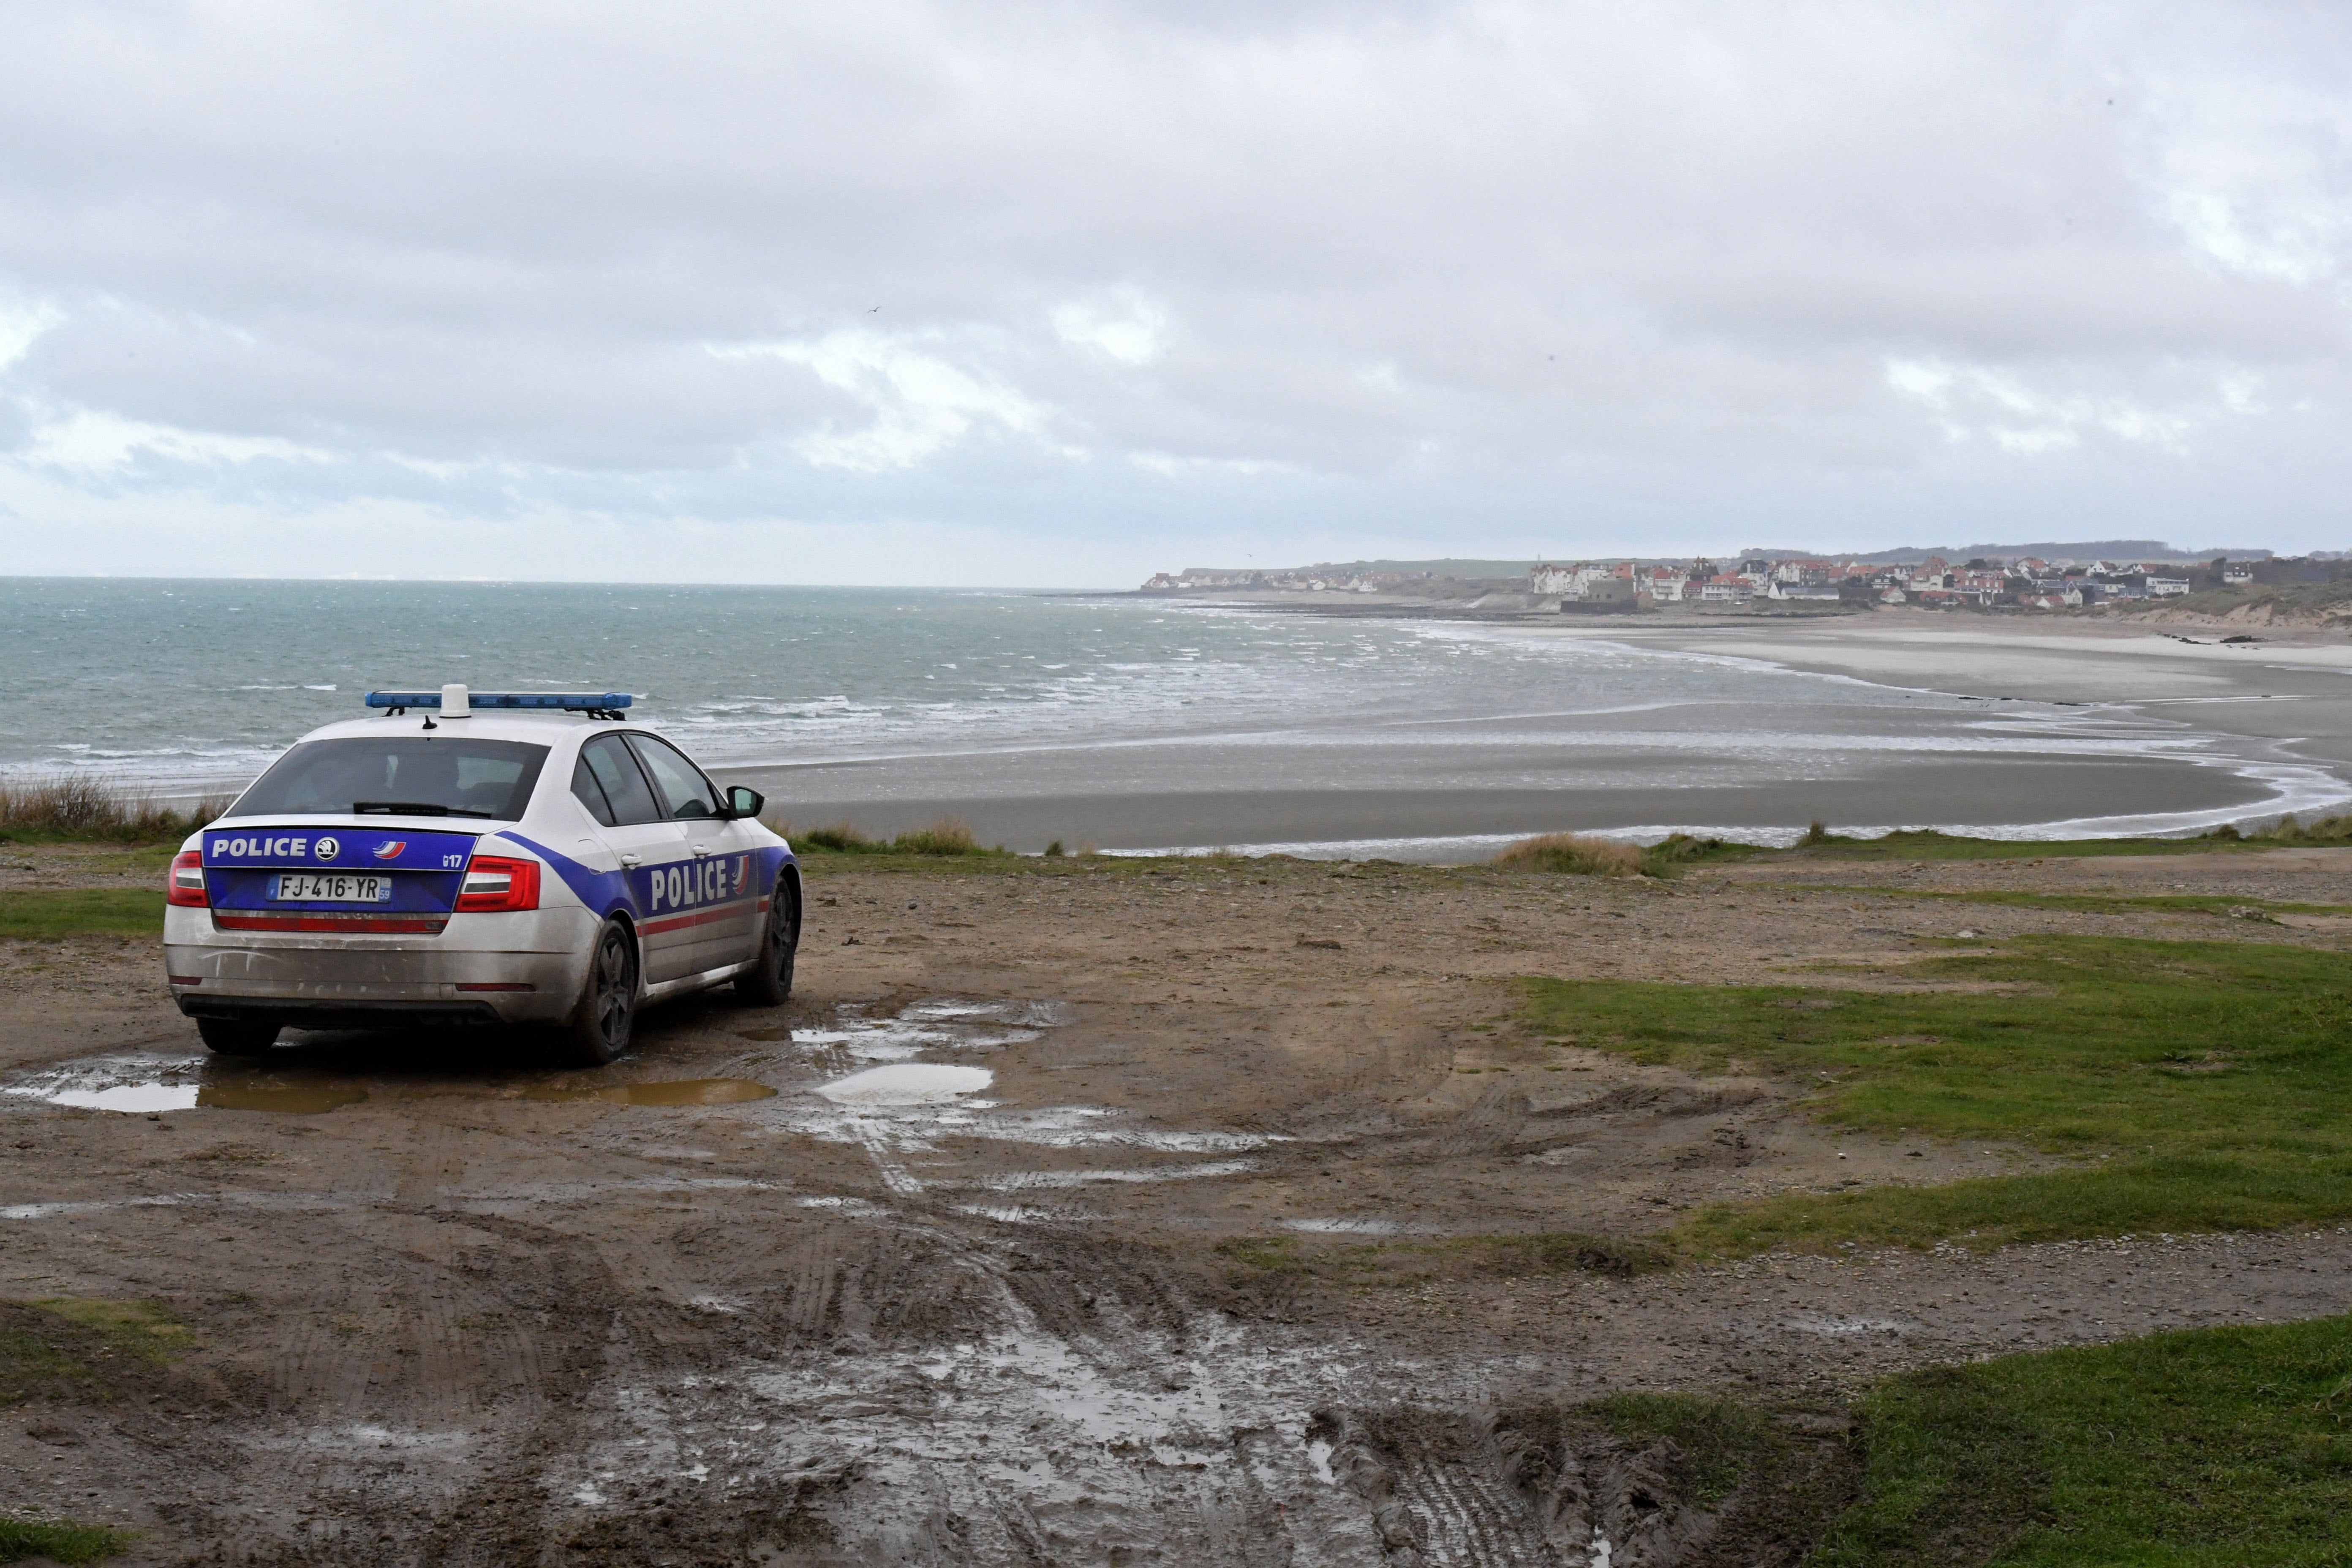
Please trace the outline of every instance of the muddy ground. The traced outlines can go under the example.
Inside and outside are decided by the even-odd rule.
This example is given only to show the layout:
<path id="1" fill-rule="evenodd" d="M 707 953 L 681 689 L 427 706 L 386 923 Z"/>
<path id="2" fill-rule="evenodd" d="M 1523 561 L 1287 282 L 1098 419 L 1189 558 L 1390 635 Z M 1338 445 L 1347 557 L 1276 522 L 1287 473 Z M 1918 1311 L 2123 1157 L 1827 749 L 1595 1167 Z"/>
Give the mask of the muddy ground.
<path id="1" fill-rule="evenodd" d="M 1715 868 L 1667 884 L 1267 863 L 914 873 L 816 871 L 796 1001 L 772 1012 L 711 998 L 647 1013 L 631 1057 L 588 1073 L 498 1035 L 291 1036 L 265 1065 L 210 1061 L 165 999 L 152 944 L 105 940 L 0 945 L 0 1304 L 63 1297 L 153 1300 L 194 1328 L 194 1348 L 164 1368 L 131 1359 L 0 1413 L 0 1467 L 17 1507 L 137 1528 L 139 1563 L 1586 1563 L 1605 1534 L 1614 1564 L 1789 1562 L 1853 1481 L 1842 1401 L 1890 1368 L 2199 1324 L 2295 1319 L 2352 1310 L 2352 1235 L 2262 1235 L 1753 1262 L 1633 1275 L 1464 1238 L 1576 1233 L 1634 1238 L 1710 1200 L 1871 1181 L 1935 1181 L 2032 1164 L 2020 1151 L 1831 1136 L 1782 1083 L 1643 1068 L 1522 1035 L 1508 1023 L 1518 974 L 1769 982 L 1829 961 L 1900 971 L 1937 937 L 2050 930 L 2344 945 L 2352 921 L 2016 909 L 1913 897 L 1937 889 L 2193 893 L 2336 902 L 2352 851 L 2155 858 Z M 1586 1409 L 1606 1394 L 1727 1389 L 1782 1410 L 1780 1468 L 1731 1497 L 1710 1496 L 1674 1449 L 1624 1443 Z M 97 856 L 10 848 L 0 887 L 152 879 L 152 870 Z"/>

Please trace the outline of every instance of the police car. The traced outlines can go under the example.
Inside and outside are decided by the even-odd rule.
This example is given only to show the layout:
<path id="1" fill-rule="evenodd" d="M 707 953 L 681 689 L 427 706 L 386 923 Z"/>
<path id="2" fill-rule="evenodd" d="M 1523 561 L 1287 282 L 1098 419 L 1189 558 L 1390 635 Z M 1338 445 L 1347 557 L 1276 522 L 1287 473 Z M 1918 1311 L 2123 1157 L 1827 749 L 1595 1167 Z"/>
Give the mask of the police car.
<path id="1" fill-rule="evenodd" d="M 163 948 L 171 993 L 213 1051 L 248 1056 L 268 1050 L 283 1027 L 366 1028 L 435 1021 L 558 1025 L 579 1057 L 603 1064 L 625 1050 L 639 1005 L 730 982 L 749 1002 L 773 1005 L 791 994 L 803 904 L 798 865 L 786 842 L 758 821 L 763 797 L 741 785 L 721 792 L 681 749 L 626 719 L 624 693 L 475 692 L 457 684 L 437 690 L 369 692 L 373 718 L 329 725 L 303 737 L 244 791 L 226 815 L 186 840 L 169 870 Z"/>

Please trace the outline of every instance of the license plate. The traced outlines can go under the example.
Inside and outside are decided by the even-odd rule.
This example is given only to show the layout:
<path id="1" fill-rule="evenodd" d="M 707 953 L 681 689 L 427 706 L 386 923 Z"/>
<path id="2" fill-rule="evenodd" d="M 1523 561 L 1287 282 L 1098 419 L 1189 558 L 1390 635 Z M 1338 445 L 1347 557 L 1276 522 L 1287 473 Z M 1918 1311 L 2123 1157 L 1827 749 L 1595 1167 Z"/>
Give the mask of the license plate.
<path id="1" fill-rule="evenodd" d="M 270 879 L 268 896 L 274 902 L 388 902 L 393 892 L 390 877 L 376 875 L 318 874 L 286 874 Z"/>

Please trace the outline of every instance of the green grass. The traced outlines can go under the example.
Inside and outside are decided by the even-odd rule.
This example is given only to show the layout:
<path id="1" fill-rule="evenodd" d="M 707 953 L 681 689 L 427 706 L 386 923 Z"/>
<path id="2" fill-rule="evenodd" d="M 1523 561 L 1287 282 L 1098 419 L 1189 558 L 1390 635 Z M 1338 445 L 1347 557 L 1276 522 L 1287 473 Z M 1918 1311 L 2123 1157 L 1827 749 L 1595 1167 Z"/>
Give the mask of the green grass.
<path id="1" fill-rule="evenodd" d="M 1684 1455 L 1685 1501 L 1710 1510 L 1721 1503 L 1747 1475 L 1759 1451 L 1771 1447 L 1774 1436 L 1769 1415 L 1748 1404 L 1700 1394 L 1632 1391 L 1608 1396 L 1587 1407 L 1611 1433 L 1635 1448 L 1645 1447 L 1661 1438 L 1671 1440 Z"/>
<path id="2" fill-rule="evenodd" d="M 2174 895 L 2050 894 L 2004 889 L 1951 890 L 1837 884 L 1786 884 L 1787 890 L 1938 900 L 2084 912 L 2114 912 L 2136 910 L 2228 914 L 2249 910 L 2265 913 L 2352 914 L 2352 904 L 2317 904 L 2274 900 L 2245 896 L 2181 894 Z"/>
<path id="3" fill-rule="evenodd" d="M 2063 1161 L 2057 1169 L 1921 1186 L 1885 1185 L 1704 1208 L 1669 1234 L 1681 1247 L 1717 1255 L 1854 1244 L 1926 1246 L 1951 1238 L 1979 1248 L 2025 1241 L 2146 1232 L 2260 1228 L 2352 1219 L 2352 954 L 2272 943 L 2179 942 L 2043 936 L 1931 960 L 1905 971 L 1907 979 L 1973 988 L 1900 992 L 1537 980 L 1528 983 L 1525 1021 L 1542 1034 L 1699 1072 L 1760 1070 L 1808 1084 L 1817 1117 L 1856 1135 L 2024 1147 Z"/>
<path id="4" fill-rule="evenodd" d="M 61 1564 L 79 1564 L 97 1562 L 128 1550 L 133 1538 L 127 1532 L 104 1527 L 0 1516 L 0 1564 L 42 1557 Z"/>
<path id="5" fill-rule="evenodd" d="M 159 889 L 26 889 L 0 892 L 0 937 L 47 939 L 83 935 L 159 936 L 162 931 L 164 896 Z"/>
<path id="6" fill-rule="evenodd" d="M 907 831 L 888 838 L 873 838 L 847 821 L 829 826 L 796 830 L 773 818 L 765 824 L 789 838 L 797 852 L 814 850 L 835 855 L 1013 858 L 1013 853 L 1000 847 L 987 847 L 976 843 L 968 826 L 959 819 L 945 816 L 922 828 Z"/>
<path id="7" fill-rule="evenodd" d="M 0 1300 L 0 1406 L 38 1399 L 101 1403 L 115 1396 L 120 1383 L 149 1386 L 153 1368 L 167 1363 L 194 1344 L 192 1331 L 153 1303 L 58 1297 L 32 1302 Z"/>
<path id="8" fill-rule="evenodd" d="M 108 1348 L 157 1364 L 163 1364 L 193 1343 L 193 1331 L 152 1302 L 87 1298 L 49 1298 L 34 1300 L 32 1306 L 87 1331 Z"/>
<path id="9" fill-rule="evenodd" d="M 2017 1568 L 2299 1568 L 2352 1563 L 2352 1319 L 2334 1318 L 2286 1326 L 2201 1330 L 1916 1372 L 1882 1383 L 1860 1407 L 1867 1461 L 1864 1499 L 1840 1518 L 1809 1562 L 1812 1568 L 1926 1568 L 1960 1563 Z"/>
<path id="10" fill-rule="evenodd" d="M 1876 838 L 1853 838 L 1823 833 L 1787 850 L 1766 853 L 1795 860 L 1921 860 L 2054 858 L 2209 853 L 2220 849 L 2249 850 L 2271 847 L 2267 840 L 2249 837 L 2147 838 L 2028 841 L 1976 838 L 1926 830 L 1894 832 Z"/>
<path id="11" fill-rule="evenodd" d="M 138 789 L 101 776 L 62 773 L 40 778 L 0 780 L 0 842 L 39 844 L 86 842 L 151 844 L 178 839 L 218 816 L 228 803 L 226 798 L 205 800 L 187 813 L 163 807 Z"/>
<path id="12" fill-rule="evenodd" d="M 2250 835 L 2228 826 L 2192 838 L 2125 838 L 2074 840 L 1997 840 L 1949 835 L 1932 829 L 1897 831 L 1874 838 L 1855 838 L 1826 831 L 1818 821 L 1801 843 L 1786 850 L 1759 852 L 1768 856 L 1801 860 L 1914 860 L 2062 858 L 2256 851 L 2269 848 L 2352 845 L 2352 815 L 2327 818 L 2305 826 L 2290 815 L 2269 831 Z"/>

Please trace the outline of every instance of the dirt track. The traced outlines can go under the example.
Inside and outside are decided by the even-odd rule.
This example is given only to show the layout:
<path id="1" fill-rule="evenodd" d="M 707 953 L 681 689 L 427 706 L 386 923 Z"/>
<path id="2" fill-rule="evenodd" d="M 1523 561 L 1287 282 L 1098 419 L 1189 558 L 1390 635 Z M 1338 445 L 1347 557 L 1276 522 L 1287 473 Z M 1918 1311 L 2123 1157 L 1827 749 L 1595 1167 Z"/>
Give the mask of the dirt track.
<path id="1" fill-rule="evenodd" d="M 1774 1499 L 1736 1500 L 1714 1516 L 1683 1506 L 1674 1456 L 1616 1445 L 1574 1407 L 1623 1388 L 1740 1388 L 1798 1410 L 1787 1497 L 1843 1486 L 1837 1413 L 1843 1393 L 1888 1367 L 2207 1322 L 2305 1317 L 2352 1309 L 2352 1236 L 2268 1236 L 1746 1264 L 1633 1277 L 1532 1266 L 1459 1238 L 1572 1231 L 1634 1237 L 1695 1203 L 1857 1180 L 1934 1180 L 2017 1166 L 2021 1154 L 1828 1138 L 1774 1082 L 1688 1078 L 1520 1037 L 1507 1024 L 1515 974 L 1762 980 L 1832 957 L 1899 966 L 1922 935 L 2061 929 L 2341 944 L 2334 921 L 2261 928 L 2204 915 L 2089 915 L 1856 894 L 1811 883 L 2218 892 L 2333 902 L 2352 854 L 2310 851 L 2158 860 L 1714 870 L 1667 885 L 1286 865 L 966 875 L 825 871 L 814 884 L 799 1000 L 771 1014 L 713 999 L 646 1015 L 638 1051 L 604 1073 L 569 1071 L 491 1036 L 292 1037 L 266 1068 L 210 1062 L 162 997 L 152 951 L 103 940 L 1 948 L 0 1090 L 0 1298 L 152 1298 L 194 1325 L 198 1348 L 167 1372 L 116 1373 L 111 1399 L 33 1402 L 0 1418 L 0 1473 L 24 1477 L 20 1504 L 144 1530 L 134 1562 L 367 1563 L 1584 1563 L 1597 1524 L 1626 1563 L 1780 1562 Z M 845 1103 L 814 1091 L 869 1068 L 929 1064 L 992 1074 L 985 1089 L 919 1103 Z M 144 1114 L 50 1104 L 151 1085 L 197 1089 L 197 1108 Z M 116 873 L 47 852 L 9 879 L 101 882 Z M 1359 1285 L 1257 1266 L 1347 1248 Z"/>

